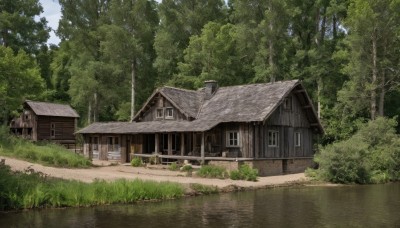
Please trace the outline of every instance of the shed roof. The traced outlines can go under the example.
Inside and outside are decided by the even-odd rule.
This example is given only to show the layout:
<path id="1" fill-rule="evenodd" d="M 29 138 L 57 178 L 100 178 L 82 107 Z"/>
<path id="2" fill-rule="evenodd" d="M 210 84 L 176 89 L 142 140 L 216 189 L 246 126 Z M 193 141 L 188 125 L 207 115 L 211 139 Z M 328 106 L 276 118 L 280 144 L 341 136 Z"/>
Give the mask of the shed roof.
<path id="1" fill-rule="evenodd" d="M 75 110 L 69 105 L 52 103 L 44 102 L 31 101 L 27 100 L 29 101 L 25 101 L 25 104 L 31 108 L 36 115 L 41 116 L 48 116 L 67 117 L 71 117 L 78 118 L 79 116 Z"/>

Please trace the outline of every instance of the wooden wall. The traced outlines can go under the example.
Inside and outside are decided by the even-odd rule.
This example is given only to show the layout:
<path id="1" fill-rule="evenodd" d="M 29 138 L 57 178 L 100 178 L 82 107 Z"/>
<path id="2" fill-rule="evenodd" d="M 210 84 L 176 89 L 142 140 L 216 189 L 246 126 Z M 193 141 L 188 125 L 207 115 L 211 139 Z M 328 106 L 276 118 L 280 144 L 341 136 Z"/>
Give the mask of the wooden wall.
<path id="1" fill-rule="evenodd" d="M 75 130 L 75 118 L 65 117 L 60 117 L 42 116 L 38 116 L 37 119 L 37 139 L 40 140 L 75 140 L 74 132 Z M 51 124 L 54 123 L 55 125 L 55 137 L 51 139 Z"/>
<path id="2" fill-rule="evenodd" d="M 167 99 L 160 95 L 160 96 L 154 98 L 154 102 L 150 102 L 151 106 L 144 114 L 144 115 L 140 121 L 151 121 L 170 120 L 187 120 L 187 117 L 171 104 Z M 169 107 L 173 108 L 173 118 L 171 119 L 166 119 L 165 116 L 165 108 L 171 108 Z M 163 108 L 164 110 L 164 117 L 162 118 L 156 118 L 156 113 L 158 108 Z"/>

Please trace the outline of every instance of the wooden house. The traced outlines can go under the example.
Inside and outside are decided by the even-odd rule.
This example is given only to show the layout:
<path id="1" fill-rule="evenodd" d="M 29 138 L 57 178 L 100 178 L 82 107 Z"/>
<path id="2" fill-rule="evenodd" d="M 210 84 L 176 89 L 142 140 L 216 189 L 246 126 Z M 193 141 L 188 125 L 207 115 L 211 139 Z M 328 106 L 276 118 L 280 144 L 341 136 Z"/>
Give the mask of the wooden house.
<path id="1" fill-rule="evenodd" d="M 79 131 L 84 137 L 84 152 L 88 157 L 102 160 L 113 159 L 128 162 L 132 156 L 139 157 L 147 157 L 156 156 L 164 161 L 185 160 L 224 166 L 229 170 L 236 169 L 242 164 L 247 164 L 259 170 L 260 175 L 270 175 L 291 172 L 300 172 L 312 164 L 312 159 L 314 154 L 313 145 L 317 135 L 323 134 L 323 129 L 305 89 L 299 80 L 292 80 L 272 83 L 219 87 L 215 81 L 205 81 L 205 88 L 195 91 L 163 86 L 155 91 L 135 116 L 133 122 L 121 122 L 95 123 Z"/>
<path id="2" fill-rule="evenodd" d="M 75 144 L 75 137 L 74 133 L 76 130 L 77 120 L 79 116 L 75 110 L 68 105 L 51 103 L 46 102 L 26 101 L 23 105 L 23 111 L 19 117 L 12 120 L 10 124 L 10 131 L 15 134 L 33 141 L 50 141 L 65 145 L 70 145 Z"/>

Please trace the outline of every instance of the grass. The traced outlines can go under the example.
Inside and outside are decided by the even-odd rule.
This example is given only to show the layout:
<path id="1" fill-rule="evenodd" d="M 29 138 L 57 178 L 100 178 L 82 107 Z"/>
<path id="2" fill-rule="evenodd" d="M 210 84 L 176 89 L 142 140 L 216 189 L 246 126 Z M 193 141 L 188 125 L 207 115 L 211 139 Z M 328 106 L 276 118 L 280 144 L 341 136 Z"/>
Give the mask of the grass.
<path id="1" fill-rule="evenodd" d="M 209 165 L 205 165 L 201 167 L 197 173 L 198 176 L 205 178 L 215 178 L 224 179 L 229 176 L 228 173 L 225 168 L 217 166 Z"/>
<path id="2" fill-rule="evenodd" d="M 91 166 L 91 162 L 86 158 L 80 155 L 73 153 L 70 151 L 59 145 L 48 143 L 35 144 L 27 140 L 12 136 L 8 134 L 8 129 L 0 126 L 0 155 L 26 160 L 31 162 L 38 163 L 49 166 L 60 167 L 87 168 Z"/>
<path id="3" fill-rule="evenodd" d="M 134 167 L 139 167 L 143 165 L 142 159 L 138 157 L 136 157 L 131 160 L 131 165 Z"/>
<path id="4" fill-rule="evenodd" d="M 218 187 L 214 186 L 208 186 L 200 184 L 199 184 L 194 183 L 190 185 L 190 188 L 196 192 L 197 194 L 201 194 L 205 195 L 214 194 L 219 192 Z"/>
<path id="5" fill-rule="evenodd" d="M 135 180 L 130 181 L 122 179 L 112 182 L 100 181 L 96 181 L 92 183 L 87 183 L 50 178 L 40 173 L 29 170 L 22 172 L 13 172 L 7 165 L 0 165 L 0 210 L 41 208 L 56 207 L 71 207 L 90 206 L 106 204 L 123 203 L 131 203 L 144 200 L 156 200 L 178 198 L 184 195 L 184 189 L 181 185 L 167 182 L 161 183 L 150 181 Z"/>
<path id="6" fill-rule="evenodd" d="M 177 163 L 175 162 L 171 163 L 168 167 L 169 170 L 171 171 L 175 171 L 179 170 L 179 167 Z"/>
<path id="7" fill-rule="evenodd" d="M 238 170 L 234 170 L 230 172 L 230 178 L 233 180 L 240 180 L 253 181 L 257 181 L 258 175 L 258 170 L 256 169 L 251 168 L 249 165 L 245 164 L 243 165 L 241 165 Z"/>

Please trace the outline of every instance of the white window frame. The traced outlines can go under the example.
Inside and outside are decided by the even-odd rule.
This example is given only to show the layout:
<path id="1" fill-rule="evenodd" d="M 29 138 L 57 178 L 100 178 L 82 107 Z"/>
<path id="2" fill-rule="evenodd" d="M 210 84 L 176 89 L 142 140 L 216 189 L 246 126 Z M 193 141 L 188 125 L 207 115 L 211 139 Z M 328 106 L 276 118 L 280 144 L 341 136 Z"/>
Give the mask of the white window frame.
<path id="1" fill-rule="evenodd" d="M 163 119 L 164 117 L 164 112 L 163 108 L 157 108 L 156 111 L 156 119 Z"/>
<path id="2" fill-rule="evenodd" d="M 278 147 L 279 145 L 279 131 L 273 130 L 269 130 L 268 133 L 268 147 Z"/>
<path id="3" fill-rule="evenodd" d="M 295 132 L 294 135 L 294 141 L 295 147 L 301 147 L 301 132 Z"/>
<path id="4" fill-rule="evenodd" d="M 173 119 L 174 117 L 174 109 L 172 107 L 168 107 L 166 108 L 165 109 L 165 119 Z M 171 115 L 168 114 L 170 114 L 169 111 L 171 111 Z"/>
<path id="5" fill-rule="evenodd" d="M 226 134 L 226 147 L 240 147 L 240 135 L 239 131 L 227 131 Z M 236 134 L 236 139 L 234 135 Z M 230 137 L 233 136 L 233 138 Z"/>

